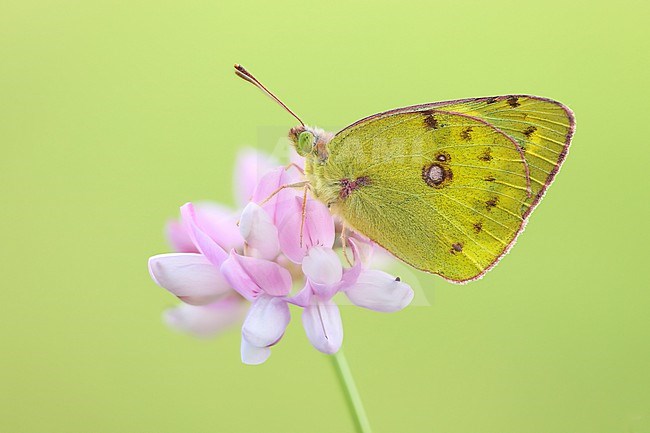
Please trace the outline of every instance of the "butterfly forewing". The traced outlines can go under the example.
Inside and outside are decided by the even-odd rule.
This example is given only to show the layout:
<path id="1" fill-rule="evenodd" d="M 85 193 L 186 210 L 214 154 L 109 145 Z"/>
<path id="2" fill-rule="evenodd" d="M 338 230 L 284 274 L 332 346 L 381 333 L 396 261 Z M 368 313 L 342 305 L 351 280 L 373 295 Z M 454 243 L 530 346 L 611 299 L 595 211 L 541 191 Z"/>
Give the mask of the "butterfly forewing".
<path id="1" fill-rule="evenodd" d="M 332 202 L 332 209 L 350 225 L 414 267 L 438 274 L 452 281 L 466 281 L 481 275 L 503 255 L 523 225 L 522 204 L 532 195 L 528 168 L 519 145 L 510 137 L 480 118 L 432 109 L 422 109 L 378 115 L 355 124 L 337 134 L 328 146 L 329 159 L 318 171 L 317 175 L 325 185 L 335 185 L 342 179 L 349 179 L 364 185 Z"/>

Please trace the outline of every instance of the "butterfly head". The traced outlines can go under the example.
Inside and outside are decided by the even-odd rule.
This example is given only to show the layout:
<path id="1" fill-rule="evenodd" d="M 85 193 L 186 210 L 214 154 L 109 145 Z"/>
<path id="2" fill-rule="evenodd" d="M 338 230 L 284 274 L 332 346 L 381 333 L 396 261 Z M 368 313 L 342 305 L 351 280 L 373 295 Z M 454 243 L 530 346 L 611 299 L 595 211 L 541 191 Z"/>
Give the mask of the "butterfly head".
<path id="1" fill-rule="evenodd" d="M 322 160 L 326 160 L 328 154 L 327 149 L 327 145 L 334 135 L 319 128 L 300 125 L 291 129 L 289 132 L 289 137 L 298 154 L 303 157 L 316 156 Z"/>
<path id="2" fill-rule="evenodd" d="M 255 86 L 276 102 L 295 118 L 300 122 L 300 126 L 295 127 L 290 130 L 289 136 L 298 154 L 304 157 L 316 157 L 322 162 L 326 161 L 328 156 L 327 145 L 334 135 L 319 128 L 313 128 L 305 125 L 303 121 L 279 99 L 248 71 L 242 65 L 236 64 L 234 66 L 236 75 Z"/>

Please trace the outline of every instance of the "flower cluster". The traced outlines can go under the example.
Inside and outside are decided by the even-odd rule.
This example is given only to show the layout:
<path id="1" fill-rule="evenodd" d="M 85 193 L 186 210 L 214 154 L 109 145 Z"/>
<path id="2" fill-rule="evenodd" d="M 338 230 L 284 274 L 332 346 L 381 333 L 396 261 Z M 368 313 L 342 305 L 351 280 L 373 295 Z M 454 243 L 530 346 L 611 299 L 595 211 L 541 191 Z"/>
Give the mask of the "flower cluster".
<path id="1" fill-rule="evenodd" d="M 229 326 L 240 321 L 249 305 L 242 327 L 241 356 L 243 363 L 262 364 L 270 355 L 270 348 L 281 339 L 290 321 L 290 303 L 302 308 L 302 322 L 308 339 L 317 350 L 330 354 L 337 352 L 342 345 L 343 331 L 339 309 L 333 299 L 338 292 L 344 293 L 354 305 L 382 312 L 398 311 L 408 305 L 413 297 L 413 290 L 398 278 L 369 267 L 378 247 L 357 233 L 350 233 L 347 240 L 350 266 L 345 267 L 337 250 L 341 248 L 341 227 L 324 204 L 298 189 L 280 187 L 305 180 L 298 165 L 277 166 L 267 157 L 249 151 L 240 157 L 235 171 L 240 178 L 235 181 L 242 210 L 235 212 L 214 204 L 186 204 L 181 207 L 181 220 L 168 223 L 167 234 L 175 253 L 157 255 L 149 258 L 149 270 L 154 281 L 183 301 L 182 305 L 166 313 L 166 320 L 173 327 L 200 336 L 214 335 Z"/>

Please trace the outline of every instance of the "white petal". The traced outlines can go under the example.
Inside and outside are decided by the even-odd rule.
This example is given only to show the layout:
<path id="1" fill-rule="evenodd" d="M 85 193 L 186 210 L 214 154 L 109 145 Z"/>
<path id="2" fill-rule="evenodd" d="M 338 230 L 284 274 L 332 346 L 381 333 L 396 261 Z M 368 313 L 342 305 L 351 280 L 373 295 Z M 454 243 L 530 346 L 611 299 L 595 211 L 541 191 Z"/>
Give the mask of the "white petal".
<path id="1" fill-rule="evenodd" d="M 204 305 L 215 301 L 232 291 L 230 287 L 217 268 L 213 265 L 201 254 L 187 253 L 173 253 L 154 256 L 149 259 L 149 270 L 152 277 L 155 282 L 185 302 L 192 305 Z"/>
<path id="2" fill-rule="evenodd" d="M 250 308 L 242 328 L 242 334 L 248 342 L 258 347 L 263 347 L 275 344 L 283 335 L 290 320 L 290 314 L 288 305 L 284 299 L 267 295 L 260 295 L 253 303 Z"/>
<path id="3" fill-rule="evenodd" d="M 360 274 L 355 284 L 354 284 L 346 290 L 347 296 L 355 305 L 381 312 L 394 312 L 402 309 L 408 305 L 413 298 L 414 293 L 409 285 L 382 271 L 376 270 L 366 270 Z"/>
<path id="4" fill-rule="evenodd" d="M 242 336 L 241 345 L 241 359 L 244 364 L 253 365 L 258 365 L 263 363 L 270 357 L 271 353 L 270 348 L 266 347 L 259 347 L 255 346 L 248 342 L 244 336 Z"/>
<path id="5" fill-rule="evenodd" d="M 343 329 L 339 310 L 337 305 L 331 301 L 326 301 L 310 305 L 304 309 L 302 316 L 303 325 L 307 336 L 309 340 L 316 349 L 327 354 L 332 354 L 337 352 L 341 346 L 343 338 Z"/>
<path id="6" fill-rule="evenodd" d="M 315 246 L 309 249 L 307 256 L 303 259 L 302 266 L 303 271 L 309 279 L 318 284 L 332 285 L 340 281 L 342 277 L 343 269 L 338 255 L 330 248 Z"/>
<path id="7" fill-rule="evenodd" d="M 273 224 L 271 219 L 264 209 L 254 202 L 250 202 L 244 209 L 241 216 L 239 228 L 240 232 L 246 243 L 247 247 L 247 255 L 263 259 L 273 260 L 278 254 L 280 249 L 277 229 Z"/>

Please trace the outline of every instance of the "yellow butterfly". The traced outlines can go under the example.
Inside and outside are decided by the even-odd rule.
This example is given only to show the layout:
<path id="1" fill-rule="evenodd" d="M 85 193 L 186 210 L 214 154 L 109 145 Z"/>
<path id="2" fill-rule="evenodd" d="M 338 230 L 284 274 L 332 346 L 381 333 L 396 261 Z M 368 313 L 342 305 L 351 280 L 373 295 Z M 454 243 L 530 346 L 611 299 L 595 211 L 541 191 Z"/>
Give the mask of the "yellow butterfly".
<path id="1" fill-rule="evenodd" d="M 410 106 L 373 115 L 356 122 L 333 135 L 306 125 L 243 67 L 235 65 L 237 75 L 254 84 L 279 103 L 302 124 L 290 130 L 289 136 L 298 153 L 305 157 L 305 175 L 312 193 L 348 226 L 367 237 L 415 268 L 436 274 L 450 281 L 460 283 L 480 278 L 507 253 L 524 227 L 528 218 L 553 180 L 566 156 L 575 128 L 575 120 L 571 109 L 556 101 L 531 95 L 512 95 L 466 99 Z"/>

